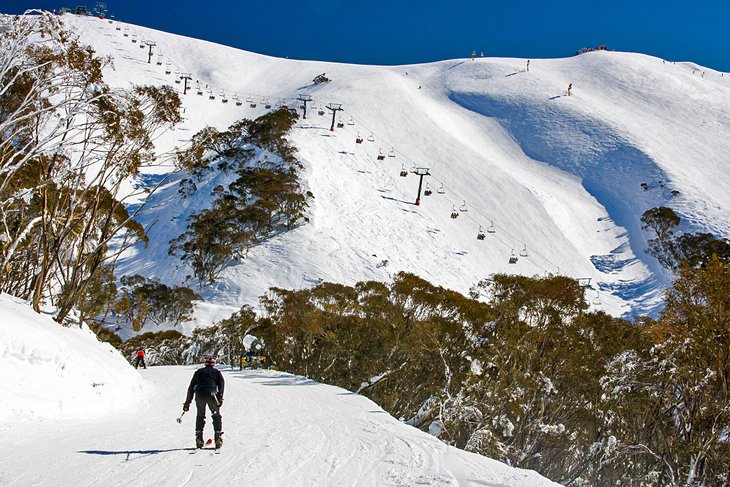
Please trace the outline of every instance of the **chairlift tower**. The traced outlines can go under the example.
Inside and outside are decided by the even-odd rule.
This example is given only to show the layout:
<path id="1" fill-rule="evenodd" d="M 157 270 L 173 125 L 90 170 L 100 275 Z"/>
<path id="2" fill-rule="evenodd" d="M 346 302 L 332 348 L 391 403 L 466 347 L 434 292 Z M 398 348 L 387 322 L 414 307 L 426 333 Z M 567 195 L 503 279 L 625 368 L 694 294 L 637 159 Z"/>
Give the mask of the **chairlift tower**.
<path id="1" fill-rule="evenodd" d="M 325 108 L 332 111 L 332 121 L 330 129 L 330 131 L 334 131 L 336 118 L 336 115 L 338 111 L 342 111 L 342 105 L 338 103 L 331 103 Z"/>
<path id="2" fill-rule="evenodd" d="M 424 177 L 430 175 L 429 168 L 420 167 L 416 167 L 411 170 L 411 172 L 419 176 L 419 181 L 418 194 L 415 203 L 416 207 L 420 205 L 420 201 L 423 179 Z"/>
<path id="3" fill-rule="evenodd" d="M 145 40 L 144 42 L 143 40 L 143 44 L 147 45 L 149 49 L 148 54 L 148 64 L 151 64 L 152 52 L 152 48 L 157 44 L 153 41 L 149 40 Z"/>
<path id="4" fill-rule="evenodd" d="M 312 101 L 312 99 L 310 95 L 300 95 L 297 99 L 303 103 L 303 119 L 307 119 L 306 115 L 307 105 L 308 102 Z"/>
<path id="5" fill-rule="evenodd" d="M 180 73 L 180 79 L 182 79 L 184 83 L 184 87 L 183 94 L 186 95 L 188 86 L 188 81 L 193 79 L 190 73 Z"/>

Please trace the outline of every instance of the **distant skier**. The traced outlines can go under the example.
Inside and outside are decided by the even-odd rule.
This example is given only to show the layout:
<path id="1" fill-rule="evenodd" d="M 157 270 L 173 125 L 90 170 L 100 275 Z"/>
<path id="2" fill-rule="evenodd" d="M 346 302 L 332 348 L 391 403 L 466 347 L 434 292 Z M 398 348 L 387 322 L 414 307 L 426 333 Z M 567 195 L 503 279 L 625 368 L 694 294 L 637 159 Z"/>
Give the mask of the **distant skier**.
<path id="1" fill-rule="evenodd" d="M 146 369 L 146 365 L 144 357 L 145 357 L 145 349 L 140 347 L 136 352 L 136 356 L 134 366 L 136 370 L 140 364 L 142 365 L 144 369 Z"/>
<path id="2" fill-rule="evenodd" d="M 571 96 L 572 87 L 572 83 L 571 83 L 568 85 L 567 96 Z"/>
<path id="3" fill-rule="evenodd" d="M 474 61 L 476 56 L 476 52 L 477 51 L 473 50 L 471 56 L 471 60 Z"/>
<path id="4" fill-rule="evenodd" d="M 530 62 L 530 60 L 527 60 L 526 65 L 526 71 L 529 72 Z"/>
<path id="5" fill-rule="evenodd" d="M 196 448 L 202 448 L 204 444 L 203 431 L 205 425 L 206 407 L 210 408 L 213 425 L 216 450 L 222 446 L 222 419 L 220 413 L 220 408 L 223 402 L 224 380 L 220 371 L 215 368 L 216 358 L 211 355 L 205 355 L 205 366 L 196 370 L 188 387 L 186 400 L 183 405 L 183 411 L 187 412 L 194 395 L 197 409 L 195 432 Z"/>

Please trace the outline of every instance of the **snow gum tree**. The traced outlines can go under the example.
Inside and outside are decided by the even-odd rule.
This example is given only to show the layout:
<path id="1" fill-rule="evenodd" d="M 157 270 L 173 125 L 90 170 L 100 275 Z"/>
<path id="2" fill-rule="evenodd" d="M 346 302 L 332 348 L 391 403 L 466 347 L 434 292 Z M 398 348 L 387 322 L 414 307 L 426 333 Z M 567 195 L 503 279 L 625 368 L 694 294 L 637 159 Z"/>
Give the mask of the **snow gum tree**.
<path id="1" fill-rule="evenodd" d="M 130 89 L 112 89 L 102 81 L 102 68 L 111 61 L 96 56 L 91 47 L 81 45 L 71 32 L 66 31 L 59 19 L 47 13 L 3 18 L 0 39 L 0 191 L 0 290 L 31 300 L 36 311 L 46 302 L 58 308 L 57 320 L 62 321 L 74 307 L 89 301 L 90 284 L 98 283 L 100 274 L 109 272 L 120 252 L 135 241 L 147 241 L 144 230 L 123 205 L 126 199 L 136 195 L 123 192 L 123 182 L 138 173 L 141 167 L 154 161 L 152 140 L 156 132 L 180 121 L 180 99 L 170 87 L 137 86 Z"/>

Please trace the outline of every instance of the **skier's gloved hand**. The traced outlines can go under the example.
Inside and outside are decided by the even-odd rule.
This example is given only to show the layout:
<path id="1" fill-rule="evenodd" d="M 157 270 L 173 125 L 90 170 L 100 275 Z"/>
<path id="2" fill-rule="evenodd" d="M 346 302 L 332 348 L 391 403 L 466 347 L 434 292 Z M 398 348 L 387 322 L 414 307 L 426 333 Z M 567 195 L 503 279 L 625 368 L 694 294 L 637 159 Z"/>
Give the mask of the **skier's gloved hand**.
<path id="1" fill-rule="evenodd" d="M 223 402 L 223 398 L 217 398 L 217 404 L 219 408 L 222 407 Z"/>
<path id="2" fill-rule="evenodd" d="M 184 412 L 188 412 L 189 410 L 190 404 L 189 402 L 185 402 L 183 405 L 183 410 Z"/>

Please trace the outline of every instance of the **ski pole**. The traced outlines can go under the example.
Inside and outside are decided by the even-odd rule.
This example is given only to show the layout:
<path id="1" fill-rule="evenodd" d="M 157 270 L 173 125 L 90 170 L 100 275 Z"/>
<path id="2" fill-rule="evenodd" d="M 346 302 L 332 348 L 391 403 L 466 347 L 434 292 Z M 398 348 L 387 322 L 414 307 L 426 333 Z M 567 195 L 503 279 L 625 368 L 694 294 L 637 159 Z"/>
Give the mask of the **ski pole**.
<path id="1" fill-rule="evenodd" d="M 179 423 L 181 423 L 181 420 L 186 411 L 183 411 L 179 418 L 178 418 L 175 420 Z"/>

